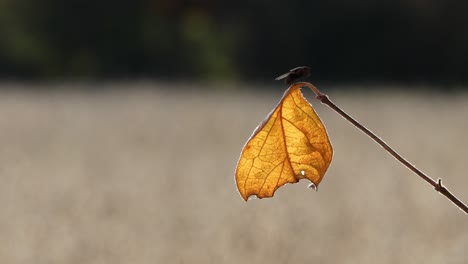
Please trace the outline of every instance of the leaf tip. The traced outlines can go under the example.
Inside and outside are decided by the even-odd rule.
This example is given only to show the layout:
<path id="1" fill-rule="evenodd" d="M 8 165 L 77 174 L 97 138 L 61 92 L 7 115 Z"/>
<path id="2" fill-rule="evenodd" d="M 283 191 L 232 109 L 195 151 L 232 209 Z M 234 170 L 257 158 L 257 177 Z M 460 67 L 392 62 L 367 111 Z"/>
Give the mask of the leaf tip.
<path id="1" fill-rule="evenodd" d="M 241 193 L 241 196 L 245 202 L 247 202 L 251 200 L 260 199 L 256 194 L 251 194 L 249 195 Z"/>

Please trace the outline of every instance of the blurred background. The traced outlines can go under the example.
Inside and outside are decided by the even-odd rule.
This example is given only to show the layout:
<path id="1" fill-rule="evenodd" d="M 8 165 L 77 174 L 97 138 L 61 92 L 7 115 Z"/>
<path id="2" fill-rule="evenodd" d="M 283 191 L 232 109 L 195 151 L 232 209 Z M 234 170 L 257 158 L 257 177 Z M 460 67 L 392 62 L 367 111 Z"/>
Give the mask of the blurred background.
<path id="1" fill-rule="evenodd" d="M 299 65 L 307 64 L 314 69 L 314 81 L 351 82 L 362 81 L 418 83 L 425 82 L 455 85 L 466 84 L 468 63 L 467 3 L 463 1 L 406 0 L 388 1 L 295 1 L 216 1 L 204 0 L 192 1 L 166 0 L 106 1 L 2 0 L 0 6 L 0 77 L 11 79 L 46 80 L 79 79 L 148 78 L 162 80 L 186 79 L 191 80 L 249 81 L 270 80 L 272 76 Z"/>
<path id="2" fill-rule="evenodd" d="M 295 66 L 308 65 L 313 69 L 311 81 L 337 104 L 380 136 L 404 156 L 434 179 L 441 177 L 448 188 L 463 201 L 468 202 L 468 176 L 466 172 L 468 121 L 468 30 L 467 3 L 460 1 L 407 0 L 395 1 L 192 1 L 160 0 L 112 1 L 0 0 L 0 219 L 0 263 L 447 263 L 467 263 L 468 223 L 467 216 L 330 109 L 316 101 L 311 91 L 303 91 L 326 125 L 335 151 L 333 161 L 317 192 L 307 189 L 305 182 L 281 187 L 273 198 L 244 202 L 235 188 L 234 173 L 241 149 L 252 131 L 275 106 L 287 86 L 272 79 Z"/>

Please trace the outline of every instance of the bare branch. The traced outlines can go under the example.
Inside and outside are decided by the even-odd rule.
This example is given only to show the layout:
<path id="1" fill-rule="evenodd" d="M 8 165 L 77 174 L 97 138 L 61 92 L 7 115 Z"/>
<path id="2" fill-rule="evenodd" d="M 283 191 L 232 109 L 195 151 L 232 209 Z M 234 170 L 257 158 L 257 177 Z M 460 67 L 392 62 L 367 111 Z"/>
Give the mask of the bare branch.
<path id="1" fill-rule="evenodd" d="M 412 171 L 421 178 L 434 187 L 435 190 L 446 197 L 451 201 L 461 210 L 468 214 L 468 208 L 466 204 L 465 204 L 449 191 L 446 187 L 442 185 L 442 180 L 438 178 L 437 182 L 435 181 L 417 168 L 399 154 L 380 138 L 371 131 L 362 125 L 343 111 L 330 100 L 327 95 L 323 94 L 313 85 L 307 82 L 301 82 L 300 84 L 309 88 L 316 94 L 316 98 L 331 108 L 340 115 L 371 138 L 382 147 L 396 159 L 405 166 Z"/>

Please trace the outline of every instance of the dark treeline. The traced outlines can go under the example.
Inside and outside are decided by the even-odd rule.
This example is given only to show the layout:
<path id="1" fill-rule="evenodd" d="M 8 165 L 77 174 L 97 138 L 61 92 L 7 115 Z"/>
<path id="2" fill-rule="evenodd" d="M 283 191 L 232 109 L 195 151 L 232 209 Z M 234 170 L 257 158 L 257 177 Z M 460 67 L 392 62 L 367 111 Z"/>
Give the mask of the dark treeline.
<path id="1" fill-rule="evenodd" d="M 308 0 L 292 1 L 223 1 L 205 0 L 193 1 L 171 0 L 92 0 L 0 0 L 0 78 L 7 79 L 48 80 L 53 79 L 150 78 L 168 80 L 180 79 L 205 80 L 235 80 L 254 81 L 272 78 L 290 68 L 301 65 L 312 66 L 314 80 L 342 82 L 380 81 L 387 82 L 431 82 L 449 84 L 468 84 L 468 1 L 403 0 L 313 1 Z"/>

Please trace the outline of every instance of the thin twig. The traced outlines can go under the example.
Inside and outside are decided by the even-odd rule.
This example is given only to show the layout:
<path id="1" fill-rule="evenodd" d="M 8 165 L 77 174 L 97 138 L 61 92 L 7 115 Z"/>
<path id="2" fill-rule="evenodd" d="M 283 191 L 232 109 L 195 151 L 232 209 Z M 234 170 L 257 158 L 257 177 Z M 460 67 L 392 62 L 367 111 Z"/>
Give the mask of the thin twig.
<path id="1" fill-rule="evenodd" d="M 432 179 L 409 162 L 394 150 L 390 146 L 368 129 L 347 114 L 332 102 L 329 99 L 327 95 L 321 93 L 316 87 L 309 83 L 305 82 L 301 82 L 300 84 L 309 88 L 316 94 L 316 98 L 331 108 L 352 124 L 363 132 L 371 138 L 388 152 L 396 159 L 428 183 L 433 186 L 435 190 L 445 196 L 457 206 L 461 210 L 468 214 L 468 208 L 466 204 L 465 204 L 450 192 L 446 187 L 442 185 L 442 180 L 439 178 L 437 182 Z"/>

